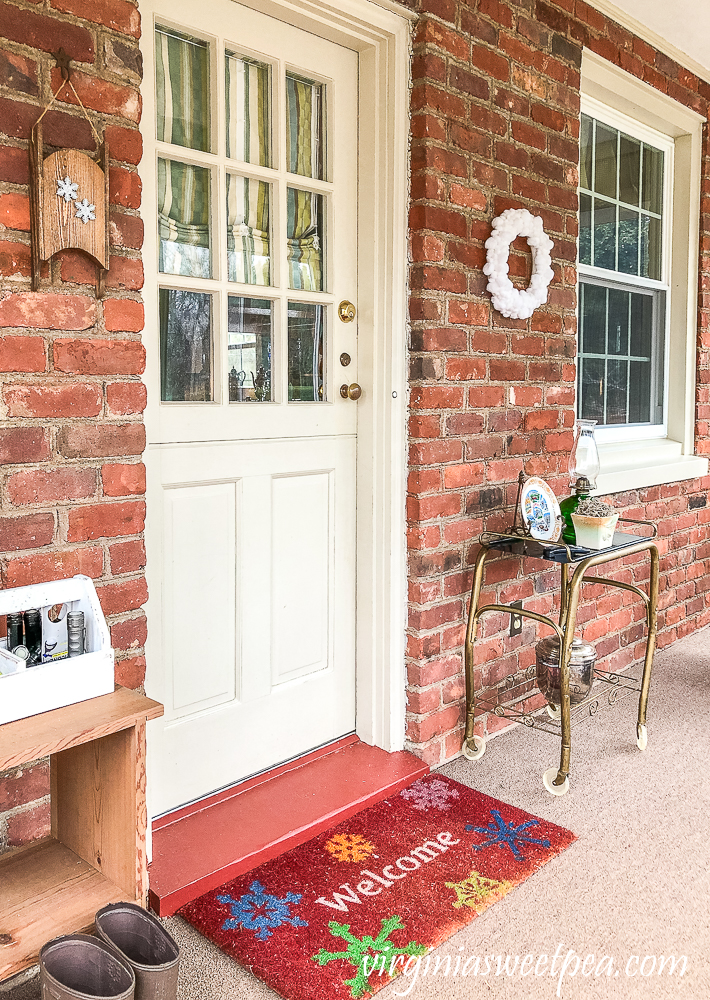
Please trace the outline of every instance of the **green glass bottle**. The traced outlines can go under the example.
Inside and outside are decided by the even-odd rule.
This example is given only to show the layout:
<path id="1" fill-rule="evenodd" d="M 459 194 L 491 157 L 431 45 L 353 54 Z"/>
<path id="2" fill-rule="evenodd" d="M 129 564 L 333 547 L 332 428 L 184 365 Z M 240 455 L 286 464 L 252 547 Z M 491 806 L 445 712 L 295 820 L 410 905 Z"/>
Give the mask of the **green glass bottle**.
<path id="1" fill-rule="evenodd" d="M 562 540 L 570 544 L 575 544 L 576 540 L 576 535 L 573 521 L 571 516 L 583 500 L 589 497 L 592 491 L 592 485 L 586 477 L 579 477 L 575 484 L 573 494 L 560 501 L 560 510 L 562 521 Z"/>

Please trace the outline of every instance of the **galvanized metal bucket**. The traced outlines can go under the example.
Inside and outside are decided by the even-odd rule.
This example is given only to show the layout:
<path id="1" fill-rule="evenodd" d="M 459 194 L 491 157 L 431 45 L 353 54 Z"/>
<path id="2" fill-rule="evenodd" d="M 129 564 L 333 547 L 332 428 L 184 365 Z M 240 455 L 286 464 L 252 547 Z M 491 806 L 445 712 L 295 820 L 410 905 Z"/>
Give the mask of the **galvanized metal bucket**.
<path id="1" fill-rule="evenodd" d="M 39 958 L 41 993 L 42 1000 L 97 1000 L 107 998 L 114 1000 L 134 1000 L 135 978 L 131 967 L 112 949 L 96 938 L 85 934 L 74 934 L 55 938 L 42 947 Z"/>
<path id="2" fill-rule="evenodd" d="M 135 1000 L 176 1000 L 180 953 L 178 945 L 157 918 L 136 904 L 126 903 L 109 904 L 96 914 L 96 933 L 108 946 L 116 950 L 123 960 L 131 966 L 136 979 Z"/>

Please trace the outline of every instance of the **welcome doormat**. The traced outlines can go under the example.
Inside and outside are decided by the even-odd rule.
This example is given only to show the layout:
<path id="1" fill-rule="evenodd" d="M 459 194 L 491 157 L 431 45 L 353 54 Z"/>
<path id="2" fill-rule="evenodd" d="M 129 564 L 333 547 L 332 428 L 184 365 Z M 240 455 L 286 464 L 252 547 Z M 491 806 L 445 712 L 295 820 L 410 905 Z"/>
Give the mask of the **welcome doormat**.
<path id="1" fill-rule="evenodd" d="M 413 975 L 415 963 L 548 862 L 576 839 L 573 833 L 444 777 L 431 774 L 388 799 L 366 809 L 302 845 L 200 897 L 178 911 L 194 927 L 288 1000 L 345 1000 L 370 996 L 403 971 Z"/>

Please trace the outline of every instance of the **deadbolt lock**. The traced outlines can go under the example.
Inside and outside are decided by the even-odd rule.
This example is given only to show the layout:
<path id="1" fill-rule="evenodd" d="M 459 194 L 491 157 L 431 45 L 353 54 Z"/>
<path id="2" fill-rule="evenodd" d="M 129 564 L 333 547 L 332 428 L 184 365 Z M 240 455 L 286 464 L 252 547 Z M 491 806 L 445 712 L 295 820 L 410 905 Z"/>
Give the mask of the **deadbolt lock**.
<path id="1" fill-rule="evenodd" d="M 340 362 L 343 367 L 347 367 L 351 362 L 351 357 L 348 353 L 344 352 L 340 356 Z"/>
<path id="2" fill-rule="evenodd" d="M 349 398 L 353 400 L 359 399 L 362 394 L 362 390 L 360 385 L 356 383 L 353 383 L 349 385 L 345 384 L 341 385 L 340 390 L 340 395 L 344 398 Z"/>
<path id="3" fill-rule="evenodd" d="M 339 305 L 338 310 L 338 315 L 341 321 L 348 324 L 354 320 L 356 313 L 355 306 L 347 300 L 343 300 Z"/>

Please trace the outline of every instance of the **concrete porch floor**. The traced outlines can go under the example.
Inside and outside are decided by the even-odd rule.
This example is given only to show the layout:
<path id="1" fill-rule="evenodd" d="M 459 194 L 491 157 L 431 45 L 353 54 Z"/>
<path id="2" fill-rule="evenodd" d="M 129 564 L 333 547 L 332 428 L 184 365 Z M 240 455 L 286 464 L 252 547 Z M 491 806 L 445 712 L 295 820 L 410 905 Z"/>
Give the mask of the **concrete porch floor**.
<path id="1" fill-rule="evenodd" d="M 635 702 L 633 695 L 574 728 L 570 794 L 554 799 L 542 788 L 541 773 L 558 759 L 560 745 L 554 737 L 517 728 L 490 742 L 483 760 L 472 764 L 461 758 L 443 767 L 441 773 L 573 830 L 579 838 L 573 846 L 438 949 L 442 956 L 533 956 L 574 953 L 582 958 L 594 954 L 588 970 L 610 955 L 614 960 L 612 975 L 588 975 L 564 976 L 545 974 L 456 978 L 441 975 L 397 980 L 378 993 L 378 1000 L 389 1000 L 408 991 L 411 998 L 466 1000 L 476 997 L 647 1000 L 674 998 L 697 1000 L 710 994 L 710 850 L 708 846 L 710 802 L 710 629 L 706 629 L 657 654 L 650 697 L 648 750 L 642 754 L 635 746 Z M 179 1000 L 273 1000 L 277 995 L 175 916 L 165 921 L 183 949 Z M 639 966 L 646 956 L 687 956 L 686 974 L 642 976 Z M 39 982 L 36 978 L 0 988 L 1 1000 L 39 1000 Z"/>

